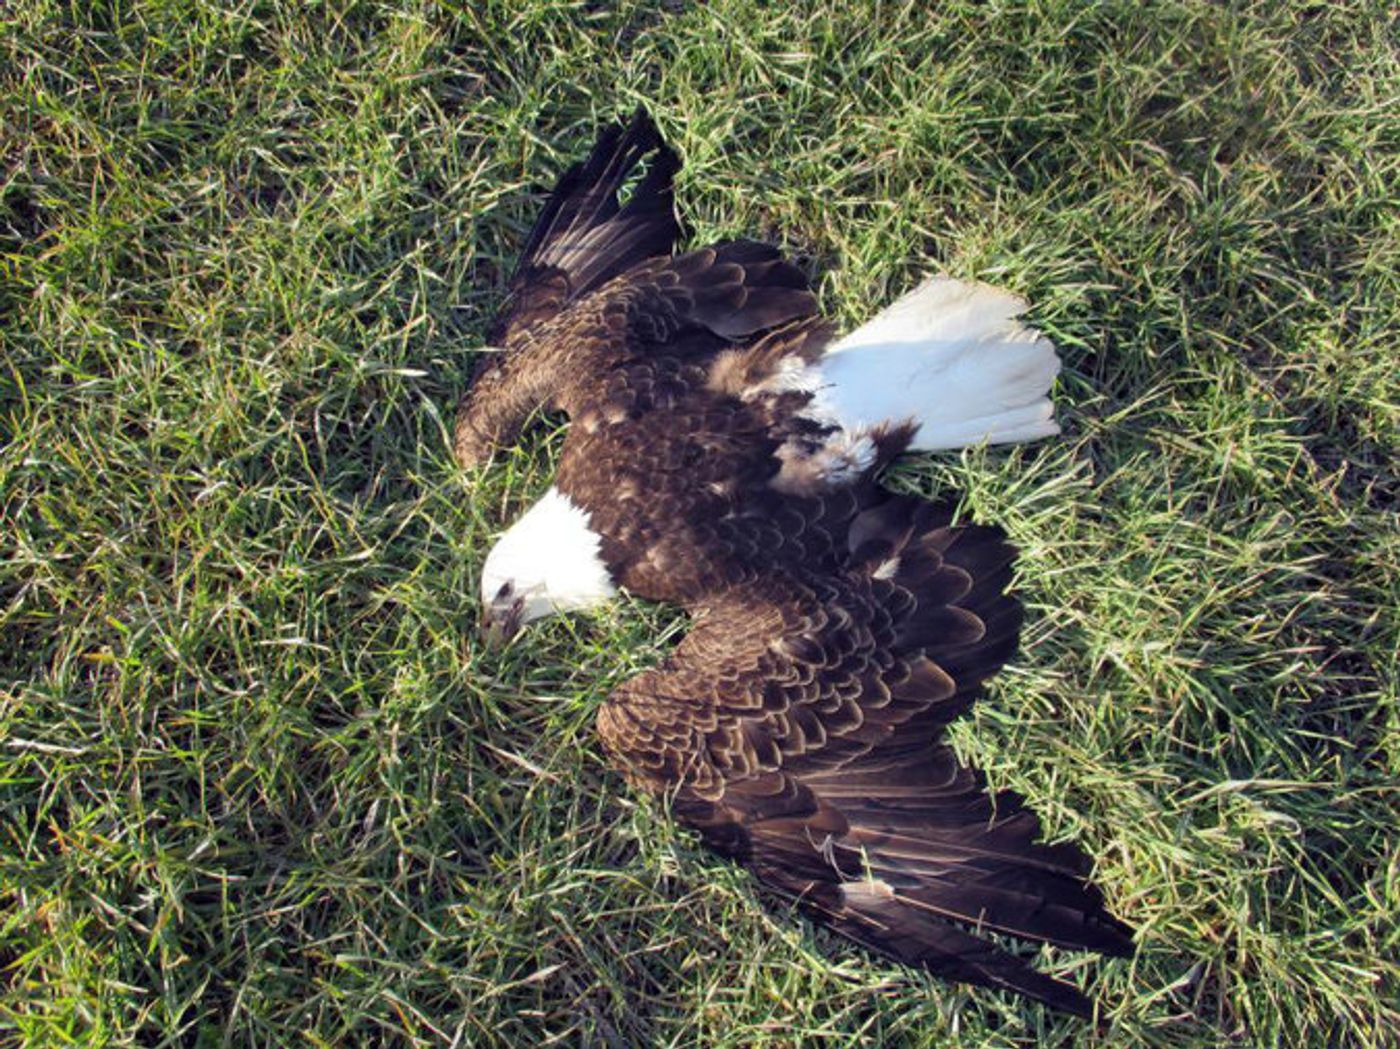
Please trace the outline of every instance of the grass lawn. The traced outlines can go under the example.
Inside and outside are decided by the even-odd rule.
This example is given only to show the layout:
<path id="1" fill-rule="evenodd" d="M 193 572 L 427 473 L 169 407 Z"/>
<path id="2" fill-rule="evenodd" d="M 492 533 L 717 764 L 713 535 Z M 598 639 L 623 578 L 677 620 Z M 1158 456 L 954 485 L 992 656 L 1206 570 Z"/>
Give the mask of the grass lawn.
<path id="1" fill-rule="evenodd" d="M 0 1045 L 1297 1046 L 1393 1046 L 1400 1026 L 1400 570 L 1400 54 L 1390 4 L 963 2 L 368 2 L 11 0 L 0 8 Z M 1024 652 L 957 734 L 958 745 L 1042 813 L 1049 834 L 1082 842 L 1117 913 L 1140 929 L 1138 957 L 1111 962 L 1046 949 L 1040 964 L 1096 990 L 1107 1018 L 1101 1030 L 997 994 L 930 981 L 834 943 L 787 911 L 766 909 L 745 873 L 712 858 L 606 769 L 591 734 L 597 703 L 685 630 L 673 611 L 634 604 L 549 624 L 501 655 L 476 647 L 476 577 L 492 536 L 547 484 L 560 432 L 546 427 L 478 475 L 454 467 L 445 431 L 544 184 L 590 145 L 597 124 L 645 101 L 686 160 L 678 192 L 695 240 L 751 234 L 787 245 L 814 274 L 828 309 L 853 322 L 939 268 L 1017 289 L 1063 352 L 1063 438 L 1031 447 L 907 461 L 889 480 L 897 488 L 962 491 L 970 514 L 1006 525 L 1023 551 L 1019 589 L 1031 613 Z"/>

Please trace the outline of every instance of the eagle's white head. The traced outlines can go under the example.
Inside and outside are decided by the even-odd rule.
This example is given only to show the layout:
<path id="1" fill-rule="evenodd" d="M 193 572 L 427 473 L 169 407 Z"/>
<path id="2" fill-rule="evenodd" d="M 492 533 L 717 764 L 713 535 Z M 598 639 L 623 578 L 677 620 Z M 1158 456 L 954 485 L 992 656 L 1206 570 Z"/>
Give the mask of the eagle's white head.
<path id="1" fill-rule="evenodd" d="M 607 601 L 618 592 L 600 555 L 601 537 L 589 527 L 589 514 L 553 487 L 500 537 L 487 556 L 481 579 L 483 626 L 491 639 L 506 640 L 527 623 L 558 612 L 594 607 Z"/>

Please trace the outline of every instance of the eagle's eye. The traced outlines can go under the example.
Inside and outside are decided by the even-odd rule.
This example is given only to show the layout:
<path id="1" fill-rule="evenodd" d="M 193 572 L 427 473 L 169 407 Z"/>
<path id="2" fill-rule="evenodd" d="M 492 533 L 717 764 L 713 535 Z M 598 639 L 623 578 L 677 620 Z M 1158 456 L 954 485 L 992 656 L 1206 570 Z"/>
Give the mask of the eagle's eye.
<path id="1" fill-rule="evenodd" d="M 496 599 L 501 600 L 509 599 L 513 593 L 513 581 L 507 581 L 501 585 L 497 592 Z"/>

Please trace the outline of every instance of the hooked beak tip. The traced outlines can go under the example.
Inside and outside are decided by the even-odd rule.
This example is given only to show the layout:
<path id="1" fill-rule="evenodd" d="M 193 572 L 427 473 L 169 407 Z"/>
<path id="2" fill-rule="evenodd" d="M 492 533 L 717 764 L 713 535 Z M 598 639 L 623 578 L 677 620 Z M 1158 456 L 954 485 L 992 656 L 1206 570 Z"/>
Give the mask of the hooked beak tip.
<path id="1" fill-rule="evenodd" d="M 521 630 L 522 624 L 522 606 L 518 603 L 503 615 L 494 613 L 492 609 L 486 608 L 481 626 L 481 638 L 488 648 L 499 650 L 507 646 Z"/>

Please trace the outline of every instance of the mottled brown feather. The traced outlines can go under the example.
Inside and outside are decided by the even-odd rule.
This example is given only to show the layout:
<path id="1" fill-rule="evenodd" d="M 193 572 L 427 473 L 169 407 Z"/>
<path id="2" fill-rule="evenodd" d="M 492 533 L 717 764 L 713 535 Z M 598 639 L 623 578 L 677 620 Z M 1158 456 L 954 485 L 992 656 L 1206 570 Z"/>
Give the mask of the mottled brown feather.
<path id="1" fill-rule="evenodd" d="M 1120 955 L 1130 949 L 1130 931 L 1106 912 L 1100 893 L 1083 879 L 1087 861 L 1074 847 L 1040 845 L 1038 822 L 1013 794 L 988 794 L 981 774 L 959 762 L 940 732 L 975 699 L 984 678 L 1003 654 L 1020 621 L 1015 602 L 999 590 L 982 589 L 972 571 L 981 566 L 999 574 L 1011 553 L 998 530 L 937 523 L 925 506 L 878 507 L 882 527 L 865 529 L 900 553 L 924 551 L 911 570 L 881 580 L 863 566 L 827 573 L 767 572 L 706 596 L 689 634 L 663 665 L 617 688 L 599 715 L 599 735 L 620 766 L 641 787 L 673 798 L 673 810 L 716 848 L 751 866 L 766 884 L 801 901 L 828 925 L 876 950 L 951 978 L 1008 988 L 1070 1011 L 1086 1013 L 1090 1004 L 1076 989 L 1035 972 L 1021 960 L 947 924 L 951 922 Z M 937 550 L 957 568 L 957 586 L 934 570 Z M 969 668 L 965 679 L 951 675 L 944 662 Z"/>

